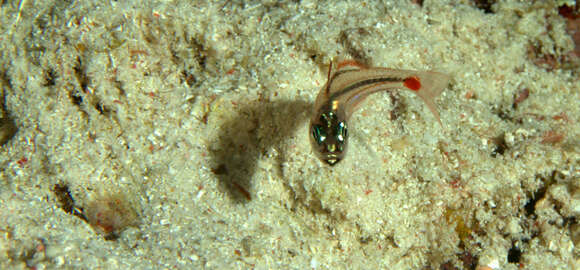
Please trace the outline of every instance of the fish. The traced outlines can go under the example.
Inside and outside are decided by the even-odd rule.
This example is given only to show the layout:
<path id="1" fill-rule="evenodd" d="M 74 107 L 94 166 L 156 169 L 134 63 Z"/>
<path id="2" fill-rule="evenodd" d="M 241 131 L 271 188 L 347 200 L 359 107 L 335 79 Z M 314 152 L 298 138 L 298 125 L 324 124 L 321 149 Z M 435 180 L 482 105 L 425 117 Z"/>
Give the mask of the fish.
<path id="1" fill-rule="evenodd" d="M 434 101 L 448 85 L 451 76 L 442 73 L 431 71 L 423 71 L 403 70 L 378 67 L 368 67 L 354 60 L 346 60 L 338 63 L 336 69 L 332 71 L 332 61 L 329 68 L 327 81 L 317 96 L 310 122 L 309 135 L 312 148 L 319 159 L 329 165 L 334 166 L 345 157 L 348 144 L 348 121 L 353 113 L 359 108 L 361 104 L 369 95 L 381 91 L 390 91 L 403 89 L 411 91 L 422 99 L 441 126 L 442 124 Z"/>

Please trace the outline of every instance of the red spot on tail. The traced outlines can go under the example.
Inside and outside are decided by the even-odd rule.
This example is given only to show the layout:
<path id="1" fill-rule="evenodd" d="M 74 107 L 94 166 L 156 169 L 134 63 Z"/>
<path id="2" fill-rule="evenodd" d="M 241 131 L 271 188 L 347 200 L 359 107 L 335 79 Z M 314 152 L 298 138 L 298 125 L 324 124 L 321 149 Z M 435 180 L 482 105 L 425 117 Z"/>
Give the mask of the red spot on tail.
<path id="1" fill-rule="evenodd" d="M 421 87 L 421 83 L 418 77 L 412 76 L 414 77 L 409 77 L 404 80 L 404 86 L 414 91 L 419 91 Z"/>

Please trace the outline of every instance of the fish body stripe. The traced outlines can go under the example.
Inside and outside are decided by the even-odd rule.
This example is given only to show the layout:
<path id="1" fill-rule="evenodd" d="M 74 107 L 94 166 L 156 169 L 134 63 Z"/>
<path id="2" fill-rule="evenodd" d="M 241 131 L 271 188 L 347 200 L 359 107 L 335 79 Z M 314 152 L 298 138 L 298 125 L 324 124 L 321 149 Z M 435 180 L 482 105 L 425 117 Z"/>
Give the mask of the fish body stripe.
<path id="1" fill-rule="evenodd" d="M 333 100 L 351 91 L 364 86 L 371 85 L 376 83 L 389 82 L 400 82 L 404 81 L 400 78 L 386 77 L 382 77 L 380 78 L 374 78 L 361 81 L 359 81 L 344 88 L 331 95 L 329 99 Z"/>

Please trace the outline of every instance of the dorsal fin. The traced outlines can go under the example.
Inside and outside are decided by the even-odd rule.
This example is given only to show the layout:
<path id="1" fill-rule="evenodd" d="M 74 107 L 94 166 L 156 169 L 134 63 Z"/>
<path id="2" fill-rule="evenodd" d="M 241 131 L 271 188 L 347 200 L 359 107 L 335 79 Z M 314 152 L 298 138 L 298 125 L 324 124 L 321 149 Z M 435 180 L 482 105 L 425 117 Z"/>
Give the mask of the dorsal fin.
<path id="1" fill-rule="evenodd" d="M 329 90 L 330 86 L 328 83 L 330 80 L 332 69 L 332 59 L 329 64 L 329 66 L 327 78 L 327 85 L 325 91 L 327 95 L 329 94 Z"/>

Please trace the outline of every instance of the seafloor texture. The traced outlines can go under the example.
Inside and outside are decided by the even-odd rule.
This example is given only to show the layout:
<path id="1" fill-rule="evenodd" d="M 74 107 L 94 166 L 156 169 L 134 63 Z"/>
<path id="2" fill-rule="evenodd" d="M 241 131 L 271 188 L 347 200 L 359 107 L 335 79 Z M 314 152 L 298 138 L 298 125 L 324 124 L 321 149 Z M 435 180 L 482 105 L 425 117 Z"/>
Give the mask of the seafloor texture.
<path id="1" fill-rule="evenodd" d="M 240 1 L 146 1 L 0 1 L 0 143 L 0 268 L 200 269 L 575 269 L 580 267 L 580 90 L 578 58 L 578 21 L 573 9 L 563 12 L 557 1 L 406 1 L 328 2 L 306 1 L 265 1 L 261 5 Z M 407 92 L 378 93 L 366 101 L 350 121 L 351 144 L 346 159 L 331 168 L 317 159 L 309 146 L 308 121 L 314 99 L 326 80 L 329 61 L 348 57 L 372 66 L 445 72 L 453 79 L 436 103 L 444 127 L 440 126 L 419 98 Z"/>

